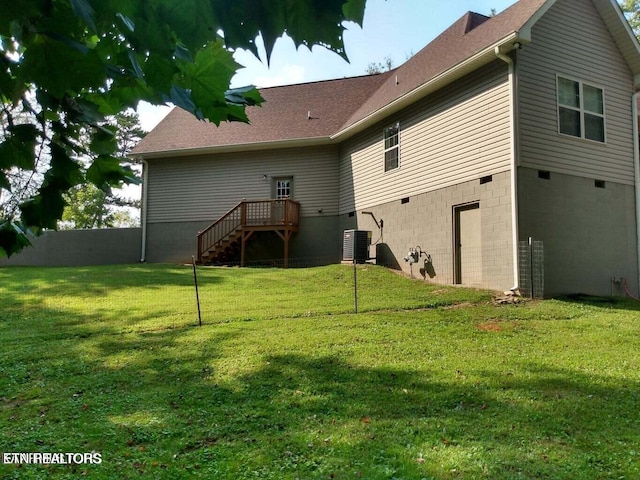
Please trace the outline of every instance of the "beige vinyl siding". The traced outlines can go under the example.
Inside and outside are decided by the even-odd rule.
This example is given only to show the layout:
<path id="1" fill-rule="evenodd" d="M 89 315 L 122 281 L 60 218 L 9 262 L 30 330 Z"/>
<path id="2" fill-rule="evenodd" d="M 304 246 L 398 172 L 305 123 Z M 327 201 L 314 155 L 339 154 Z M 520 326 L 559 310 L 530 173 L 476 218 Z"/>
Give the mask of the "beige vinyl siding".
<path id="1" fill-rule="evenodd" d="M 191 157 L 149 160 L 148 223 L 199 221 L 214 221 L 245 198 L 249 200 L 268 199 L 272 197 L 272 177 L 293 176 L 293 199 L 300 202 L 303 216 L 337 215 L 338 181 L 337 167 L 338 149 L 334 146 L 241 153 L 229 153 Z"/>
<path id="2" fill-rule="evenodd" d="M 506 64 L 496 61 L 408 108 L 349 140 L 341 147 L 340 214 L 435 190 L 510 169 L 510 131 L 509 89 Z M 383 128 L 400 121 L 400 168 L 384 173 Z"/>
<path id="3" fill-rule="evenodd" d="M 532 32 L 532 44 L 526 45 L 518 53 L 521 165 L 526 167 L 629 184 L 633 182 L 631 97 L 633 93 L 632 76 L 624 60 L 591 1 L 587 0 L 559 0 L 535 25 Z M 556 79 L 557 75 L 589 84 L 604 89 L 605 123 L 605 144 L 558 134 Z"/>

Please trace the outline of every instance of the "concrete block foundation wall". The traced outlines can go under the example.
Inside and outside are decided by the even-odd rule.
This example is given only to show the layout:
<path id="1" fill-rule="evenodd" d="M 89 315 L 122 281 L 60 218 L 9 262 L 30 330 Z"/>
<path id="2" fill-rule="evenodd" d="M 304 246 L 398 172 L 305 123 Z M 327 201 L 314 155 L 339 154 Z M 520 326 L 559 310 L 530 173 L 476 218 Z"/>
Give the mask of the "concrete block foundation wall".
<path id="1" fill-rule="evenodd" d="M 372 242 L 379 244 L 371 249 L 371 255 L 383 254 L 378 263 L 410 273 L 417 277 L 424 274 L 427 279 L 438 283 L 453 284 L 456 280 L 454 273 L 454 251 L 455 211 L 457 207 L 475 203 L 479 203 L 481 248 L 478 254 L 478 278 L 474 285 L 499 290 L 507 290 L 513 286 L 513 270 L 510 171 L 494 174 L 481 180 L 471 181 L 383 204 L 359 209 L 353 216 L 341 215 L 341 230 L 352 228 L 372 231 Z M 421 257 L 419 262 L 411 267 L 403 258 L 410 249 L 419 245 L 424 253 L 431 255 L 431 265 L 425 265 L 425 256 Z M 361 212 L 371 211 L 378 220 L 384 220 L 383 239 L 371 216 Z"/>
<path id="2" fill-rule="evenodd" d="M 523 240 L 530 236 L 544 242 L 545 297 L 571 293 L 580 293 L 596 295 L 625 295 L 620 284 L 611 282 L 612 278 L 626 278 L 632 293 L 638 293 L 638 269 L 634 187 L 608 181 L 596 184 L 596 179 L 580 177 L 552 172 L 540 174 L 538 170 L 520 167 L 518 172 L 519 184 L 520 236 Z"/>
<path id="3" fill-rule="evenodd" d="M 341 252 L 340 233 L 338 227 L 338 221 L 336 215 L 301 217 L 299 231 L 293 234 L 290 241 L 289 261 L 291 266 L 302 266 L 335 263 L 340 262 Z M 197 255 L 197 234 L 212 222 L 172 222 L 170 223 L 150 223 L 147 228 L 146 261 L 153 263 L 190 263 L 192 255 Z M 284 242 L 275 232 L 255 232 L 246 244 L 246 265 L 282 260 L 284 252 Z"/>
<path id="4" fill-rule="evenodd" d="M 49 231 L 38 237 L 30 239 L 33 246 L 25 248 L 19 253 L 8 258 L 0 259 L 0 266 L 81 266 L 137 263 L 140 259 L 141 243 L 141 228 L 136 228 L 121 229 L 106 229 Z"/>

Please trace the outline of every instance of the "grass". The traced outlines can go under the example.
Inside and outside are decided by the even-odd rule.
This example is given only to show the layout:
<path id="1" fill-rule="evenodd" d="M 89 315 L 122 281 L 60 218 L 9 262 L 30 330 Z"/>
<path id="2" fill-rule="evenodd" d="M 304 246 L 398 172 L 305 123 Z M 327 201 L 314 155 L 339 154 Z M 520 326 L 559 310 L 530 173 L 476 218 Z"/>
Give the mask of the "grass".
<path id="1" fill-rule="evenodd" d="M 489 292 L 431 285 L 372 266 L 358 268 L 360 314 L 353 314 L 352 268 L 343 266 L 285 270 L 257 269 L 200 269 L 199 278 L 204 326 L 198 328 L 190 268 L 151 265 L 60 269 L 0 268 L 0 451 L 5 452 L 101 452 L 100 465 L 0 465 L 2 478 L 87 478 L 346 479 L 640 479 L 640 306 L 624 300 L 577 298 L 494 307 Z"/>

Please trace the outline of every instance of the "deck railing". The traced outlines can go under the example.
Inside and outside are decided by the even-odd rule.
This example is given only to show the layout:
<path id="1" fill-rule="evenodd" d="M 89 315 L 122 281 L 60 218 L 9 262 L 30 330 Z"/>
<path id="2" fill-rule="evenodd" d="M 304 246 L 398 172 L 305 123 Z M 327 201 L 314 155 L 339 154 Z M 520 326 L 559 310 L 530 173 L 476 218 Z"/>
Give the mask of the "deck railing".
<path id="1" fill-rule="evenodd" d="M 243 201 L 238 204 L 214 223 L 198 234 L 198 260 L 202 263 L 204 253 L 217 247 L 244 229 L 255 230 L 275 230 L 299 226 L 300 204 L 289 199 L 272 200 Z"/>

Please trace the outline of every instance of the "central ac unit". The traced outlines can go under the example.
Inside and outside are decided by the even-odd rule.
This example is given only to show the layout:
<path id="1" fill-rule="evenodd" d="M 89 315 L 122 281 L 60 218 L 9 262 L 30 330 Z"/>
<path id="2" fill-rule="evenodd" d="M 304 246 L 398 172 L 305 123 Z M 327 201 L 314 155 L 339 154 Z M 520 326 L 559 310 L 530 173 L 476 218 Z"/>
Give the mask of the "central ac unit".
<path id="1" fill-rule="evenodd" d="M 365 263 L 369 258 L 369 247 L 371 243 L 371 231 L 357 230 L 345 230 L 343 240 L 343 261 L 355 261 L 357 263 Z"/>

